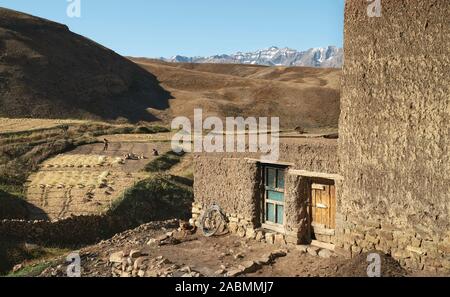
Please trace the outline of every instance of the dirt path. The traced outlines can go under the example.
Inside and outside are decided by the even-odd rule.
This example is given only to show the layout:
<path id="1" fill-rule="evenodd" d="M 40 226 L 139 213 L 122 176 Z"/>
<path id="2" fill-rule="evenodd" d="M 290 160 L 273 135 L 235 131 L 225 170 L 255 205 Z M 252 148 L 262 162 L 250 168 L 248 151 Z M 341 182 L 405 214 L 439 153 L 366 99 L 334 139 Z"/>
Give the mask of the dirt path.
<path id="1" fill-rule="evenodd" d="M 366 276 L 368 264 L 365 255 L 349 260 L 334 255 L 328 258 L 314 256 L 295 246 L 279 246 L 231 235 L 207 238 L 199 232 L 189 235 L 176 230 L 179 223 L 175 220 L 164 222 L 152 222 L 117 235 L 110 239 L 85 248 L 80 251 L 83 277 L 136 276 L 158 277 L 163 276 L 204 276 L 208 277 L 223 276 L 251 276 L 274 277 L 284 276 L 293 277 Z M 404 276 L 409 275 L 391 258 L 382 256 L 382 276 Z M 66 269 L 64 260 L 60 260 L 45 271 L 41 276 L 64 276 Z"/>
<path id="2" fill-rule="evenodd" d="M 27 201 L 31 203 L 30 211 L 32 219 L 59 219 L 75 215 L 99 214 L 108 209 L 112 203 L 116 199 L 128 188 L 138 181 L 146 177 L 146 173 L 142 172 L 145 166 L 155 158 L 152 153 L 152 149 L 156 149 L 162 154 L 170 150 L 170 142 L 133 142 L 134 135 L 130 135 L 128 140 L 126 135 L 121 135 L 122 142 L 110 140 L 108 151 L 103 151 L 103 144 L 93 144 L 81 146 L 68 153 L 59 155 L 44 162 L 39 171 L 29 177 L 29 182 L 27 188 Z M 132 153 L 145 158 L 138 160 L 126 160 L 122 157 L 128 153 Z"/>

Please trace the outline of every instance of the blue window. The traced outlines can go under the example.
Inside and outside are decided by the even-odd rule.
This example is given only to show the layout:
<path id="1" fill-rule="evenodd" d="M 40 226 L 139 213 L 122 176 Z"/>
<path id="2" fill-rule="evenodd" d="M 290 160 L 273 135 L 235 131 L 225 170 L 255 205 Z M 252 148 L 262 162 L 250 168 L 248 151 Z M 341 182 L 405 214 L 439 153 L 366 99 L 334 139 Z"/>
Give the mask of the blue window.
<path id="1" fill-rule="evenodd" d="M 284 221 L 284 205 L 285 193 L 285 169 L 283 168 L 273 167 L 268 166 L 264 167 L 265 189 L 265 222 L 268 223 L 280 225 L 283 225 Z"/>

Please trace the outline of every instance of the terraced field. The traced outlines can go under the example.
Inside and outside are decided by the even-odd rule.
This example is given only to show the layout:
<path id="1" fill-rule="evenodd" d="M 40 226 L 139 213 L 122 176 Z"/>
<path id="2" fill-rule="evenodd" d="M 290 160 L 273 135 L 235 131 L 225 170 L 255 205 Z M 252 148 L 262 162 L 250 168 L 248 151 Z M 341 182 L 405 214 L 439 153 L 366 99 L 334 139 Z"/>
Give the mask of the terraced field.
<path id="1" fill-rule="evenodd" d="M 62 125 L 79 124 L 88 123 L 88 121 L 78 120 L 49 119 L 36 119 L 16 118 L 12 119 L 8 118 L 0 118 L 0 134 L 4 133 L 8 133 L 28 131 L 33 131 L 49 129 L 55 128 Z"/>
<path id="2" fill-rule="evenodd" d="M 62 154 L 43 162 L 40 167 L 39 171 L 30 176 L 27 185 L 27 200 L 31 206 L 29 210 L 33 219 L 60 219 L 74 215 L 100 214 L 110 208 L 114 200 L 118 198 L 127 188 L 131 187 L 138 181 L 149 175 L 141 170 L 154 158 L 151 149 L 156 148 L 161 154 L 170 150 L 170 142 L 128 142 L 126 135 L 121 135 L 123 142 L 110 142 L 108 151 L 104 153 L 102 144 L 92 144 L 81 146 L 68 153 Z M 145 158 L 137 160 L 125 160 L 124 155 L 128 153 L 132 153 Z"/>

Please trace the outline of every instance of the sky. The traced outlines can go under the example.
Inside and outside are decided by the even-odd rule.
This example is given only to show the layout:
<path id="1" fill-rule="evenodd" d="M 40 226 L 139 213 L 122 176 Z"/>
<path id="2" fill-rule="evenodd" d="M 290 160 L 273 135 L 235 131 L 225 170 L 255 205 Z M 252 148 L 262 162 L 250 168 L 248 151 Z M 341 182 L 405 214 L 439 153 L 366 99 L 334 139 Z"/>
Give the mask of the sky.
<path id="1" fill-rule="evenodd" d="M 178 54 L 188 56 L 206 56 L 218 54 L 231 54 L 239 51 L 246 52 L 267 48 L 271 46 L 286 47 L 300 50 L 331 45 L 343 47 L 344 0 L 190 0 L 0 0 L 0 6 L 24 12 L 68 25 L 71 31 L 85 36 L 123 55 L 146 57 L 170 57 Z M 71 1 L 80 1 L 81 17 L 68 17 L 66 10 Z"/>

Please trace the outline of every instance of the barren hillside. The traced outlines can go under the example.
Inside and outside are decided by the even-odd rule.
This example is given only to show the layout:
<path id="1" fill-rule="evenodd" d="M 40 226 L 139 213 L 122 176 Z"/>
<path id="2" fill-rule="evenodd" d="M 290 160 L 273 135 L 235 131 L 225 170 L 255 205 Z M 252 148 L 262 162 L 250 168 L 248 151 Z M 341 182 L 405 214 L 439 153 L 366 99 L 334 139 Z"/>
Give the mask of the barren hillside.
<path id="1" fill-rule="evenodd" d="M 270 67 L 229 64 L 194 64 L 168 63 L 149 59 L 137 58 L 130 58 L 136 63 L 156 75 L 162 86 L 170 92 L 174 99 L 170 100 L 170 116 L 192 116 L 194 108 L 203 108 L 204 114 L 222 117 L 231 116 L 280 116 L 282 126 L 292 128 L 297 126 L 314 127 L 337 127 L 339 115 L 340 79 L 341 70 L 298 67 Z"/>
<path id="2" fill-rule="evenodd" d="M 154 76 L 118 54 L 86 38 L 71 32 L 66 26 L 46 20 L 3 8 L 0 8 L 0 116 L 44 118 L 81 118 L 114 119 L 122 117 L 135 121 L 156 119 L 146 110 L 150 107 L 164 110 L 168 106 L 169 93 L 160 87 Z"/>
<path id="3" fill-rule="evenodd" d="M 167 123 L 175 116 L 192 116 L 194 108 L 202 108 L 205 115 L 230 116 L 280 116 L 282 127 L 337 127 L 339 112 L 339 90 L 340 70 L 297 67 L 266 67 L 246 65 L 208 64 L 175 64 L 141 58 L 127 59 L 84 37 L 73 33 L 64 25 L 6 9 L 0 8 L 0 116 L 28 118 L 65 118 L 114 120 L 121 117 L 134 122 L 160 120 Z"/>

